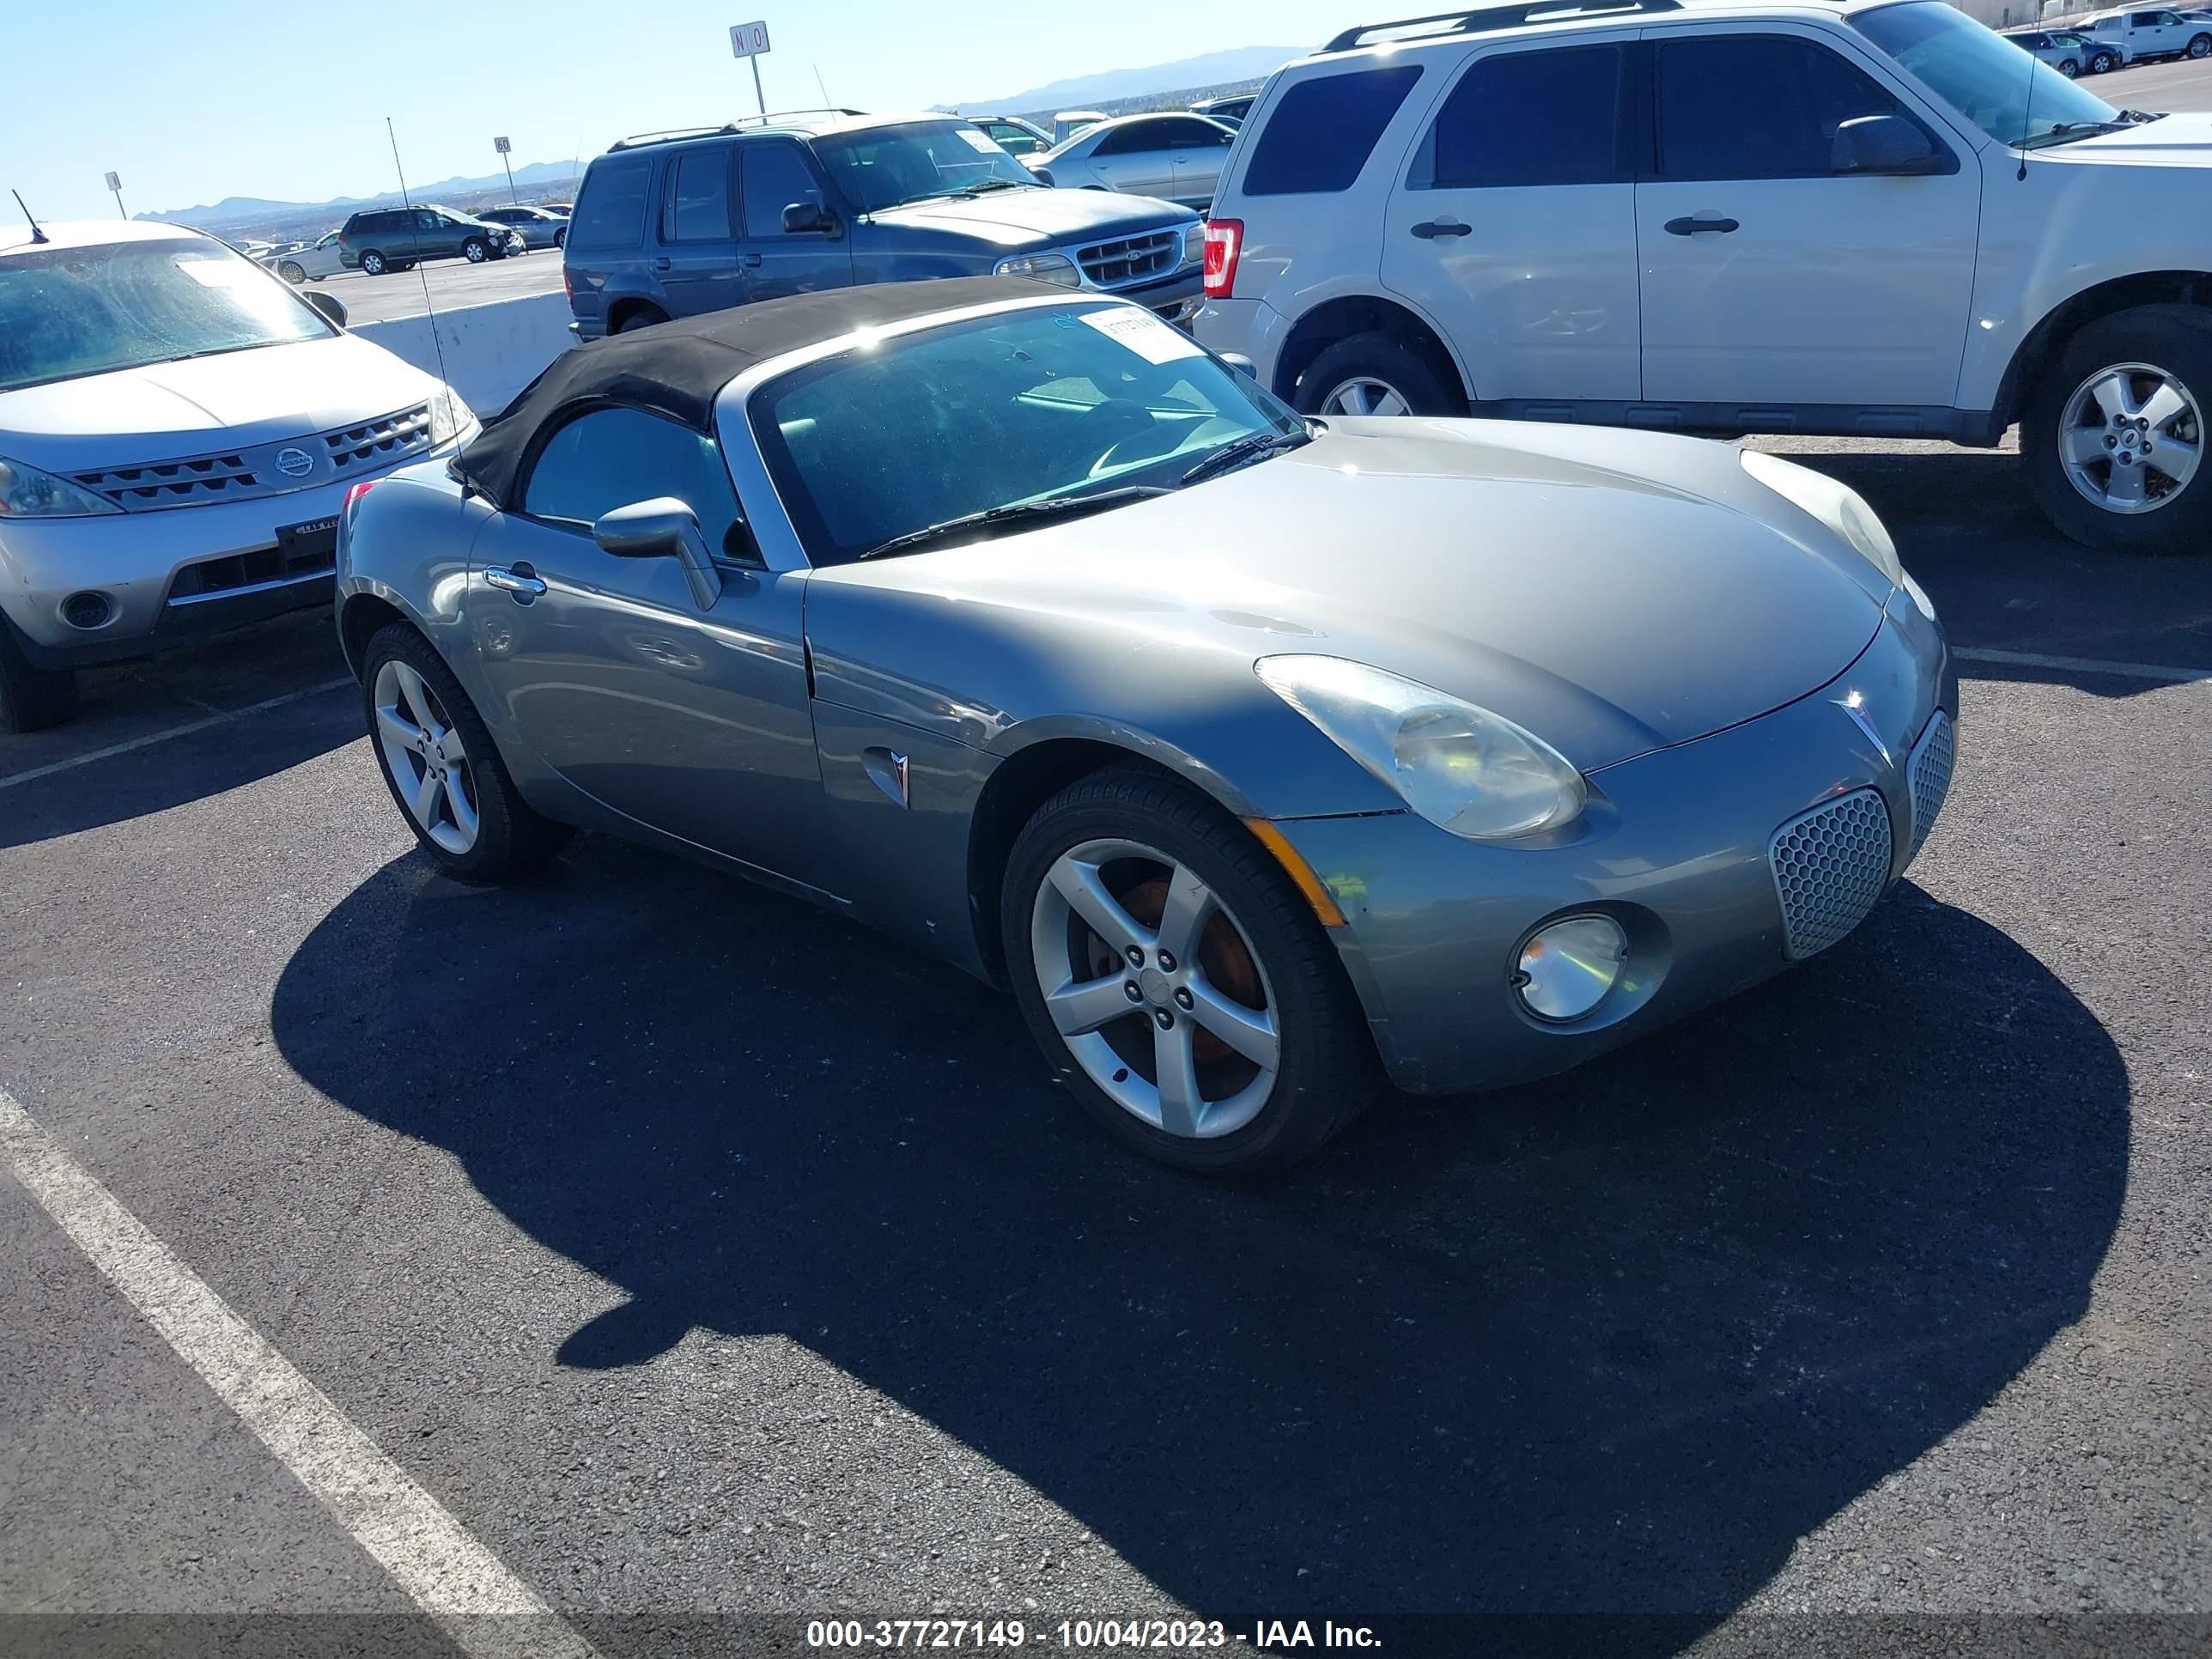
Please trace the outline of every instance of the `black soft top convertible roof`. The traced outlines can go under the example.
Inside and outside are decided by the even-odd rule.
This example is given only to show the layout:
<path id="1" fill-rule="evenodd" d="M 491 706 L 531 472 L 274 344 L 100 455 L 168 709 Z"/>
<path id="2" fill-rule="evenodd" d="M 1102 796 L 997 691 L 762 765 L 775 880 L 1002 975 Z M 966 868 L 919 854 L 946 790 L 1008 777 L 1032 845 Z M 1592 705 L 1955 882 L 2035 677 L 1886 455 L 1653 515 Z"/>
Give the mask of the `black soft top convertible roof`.
<path id="1" fill-rule="evenodd" d="M 847 288 L 753 304 L 620 334 L 564 351 L 475 437 L 450 466 L 453 475 L 505 510 L 541 437 L 579 408 L 614 404 L 659 414 L 711 436 L 714 400 L 726 385 L 757 362 L 868 327 L 894 325 L 940 311 L 1011 300 L 1042 297 L 1054 290 L 1030 278 L 984 276 L 937 279 Z M 1066 298 L 1092 297 L 1060 289 Z"/>

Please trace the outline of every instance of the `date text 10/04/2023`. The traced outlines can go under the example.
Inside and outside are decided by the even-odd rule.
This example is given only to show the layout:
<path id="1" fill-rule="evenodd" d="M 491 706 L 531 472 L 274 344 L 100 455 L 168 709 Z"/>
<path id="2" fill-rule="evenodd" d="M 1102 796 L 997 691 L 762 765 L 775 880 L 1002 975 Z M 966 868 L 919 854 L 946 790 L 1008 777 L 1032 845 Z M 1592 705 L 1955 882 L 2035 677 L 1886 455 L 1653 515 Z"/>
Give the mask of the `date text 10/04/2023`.
<path id="1" fill-rule="evenodd" d="M 1310 1649 L 1377 1649 L 1383 1644 L 1370 1626 L 1302 1620 L 1255 1620 L 1247 1631 L 1231 1631 L 1220 1620 L 1080 1619 L 1032 1626 L 1022 1620 L 933 1618 L 809 1620 L 805 1632 L 808 1647 L 830 1650 L 964 1649 L 979 1654 L 1018 1650 L 1029 1646 L 1069 1651 L 1116 1650 L 1197 1651 L 1237 1644 L 1265 1651 L 1291 1651 Z"/>

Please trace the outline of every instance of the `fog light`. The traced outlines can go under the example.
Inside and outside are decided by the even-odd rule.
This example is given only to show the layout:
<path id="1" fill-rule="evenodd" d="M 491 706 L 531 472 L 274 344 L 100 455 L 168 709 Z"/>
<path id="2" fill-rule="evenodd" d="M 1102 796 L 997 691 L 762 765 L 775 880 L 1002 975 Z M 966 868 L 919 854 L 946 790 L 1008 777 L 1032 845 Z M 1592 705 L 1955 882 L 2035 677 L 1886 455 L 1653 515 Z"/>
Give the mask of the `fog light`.
<path id="1" fill-rule="evenodd" d="M 71 626 L 82 630 L 93 630 L 106 625 L 114 616 L 113 603 L 106 594 L 93 591 L 82 591 L 66 597 L 60 608 L 63 619 Z"/>
<path id="2" fill-rule="evenodd" d="M 1521 950 L 1514 981 L 1517 994 L 1529 1012 L 1549 1021 L 1570 1021 L 1586 1016 L 1600 1004 L 1621 975 L 1626 948 L 1626 933 L 1610 917 L 1584 914 L 1551 923 L 1534 933 Z"/>

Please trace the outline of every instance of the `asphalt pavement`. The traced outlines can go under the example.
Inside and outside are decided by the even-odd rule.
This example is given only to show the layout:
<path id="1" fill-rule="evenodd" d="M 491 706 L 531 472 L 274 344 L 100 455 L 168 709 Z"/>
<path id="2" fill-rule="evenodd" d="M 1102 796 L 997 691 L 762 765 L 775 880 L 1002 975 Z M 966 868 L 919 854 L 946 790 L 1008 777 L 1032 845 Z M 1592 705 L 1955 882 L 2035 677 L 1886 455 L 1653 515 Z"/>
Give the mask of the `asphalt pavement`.
<path id="1" fill-rule="evenodd" d="M 548 248 L 473 265 L 460 258 L 425 262 L 410 270 L 372 277 L 355 270 L 342 270 L 306 289 L 326 291 L 346 306 L 349 324 L 380 322 L 420 315 L 426 312 L 455 309 L 561 290 L 562 285 L 561 251 Z"/>
<path id="2" fill-rule="evenodd" d="M 1559 1079 L 1475 1099 L 1386 1104 L 1315 1162 L 1267 1183 L 1206 1183 L 1119 1154 L 1051 1085 L 1007 1001 L 853 926 L 724 877 L 586 836 L 538 883 L 478 892 L 433 874 L 382 788 L 325 617 L 302 617 L 90 679 L 80 722 L 0 744 L 0 1147 L 51 1181 L 0 1187 L 0 1650 L 17 1655 L 597 1651 L 611 1656 L 805 1651 L 807 1619 L 1016 1619 L 1046 1651 L 1102 1650 L 1060 1621 L 1189 1614 L 1249 1638 L 1266 1619 L 1370 1626 L 1390 1653 L 2198 1654 L 2212 1637 L 2212 1022 L 2203 959 L 2212 907 L 2212 559 L 2117 560 L 2059 540 L 2034 513 L 2009 457 L 1923 444 L 1775 441 L 1867 494 L 1942 613 L 1965 668 L 1958 781 L 1925 854 L 1856 934 L 1755 992 Z M 435 1622 L 421 1607 L 549 1607 L 561 1625 Z"/>

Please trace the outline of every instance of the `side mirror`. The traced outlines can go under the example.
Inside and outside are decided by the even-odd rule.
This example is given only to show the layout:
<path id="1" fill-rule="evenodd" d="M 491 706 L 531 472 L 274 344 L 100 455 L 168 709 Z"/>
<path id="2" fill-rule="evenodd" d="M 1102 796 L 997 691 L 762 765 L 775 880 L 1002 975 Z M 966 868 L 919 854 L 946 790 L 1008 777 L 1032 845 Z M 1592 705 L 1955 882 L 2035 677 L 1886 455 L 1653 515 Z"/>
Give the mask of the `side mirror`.
<path id="1" fill-rule="evenodd" d="M 602 550 L 614 556 L 639 558 L 673 556 L 682 563 L 696 603 L 702 611 L 710 610 L 720 596 L 721 581 L 695 514 L 686 502 L 672 496 L 647 500 L 612 510 L 598 520 L 592 528 L 593 538 Z"/>
<path id="2" fill-rule="evenodd" d="M 300 297 L 333 326 L 343 330 L 346 325 L 349 313 L 346 307 L 337 299 L 325 292 L 311 290 L 301 293 Z"/>
<path id="3" fill-rule="evenodd" d="M 788 204 L 782 211 L 782 229 L 787 234 L 813 234 L 836 235 L 838 227 L 835 217 L 822 204 L 808 202 Z"/>
<path id="4" fill-rule="evenodd" d="M 1238 373 L 1256 381 L 1257 378 L 1257 369 L 1255 361 L 1243 354 L 1231 352 L 1217 353 L 1221 360 Z"/>
<path id="5" fill-rule="evenodd" d="M 1850 118 L 1838 125 L 1832 143 L 1831 170 L 1837 174 L 1922 175 L 1941 172 L 1942 157 L 1920 127 L 1899 115 L 1877 114 Z"/>

